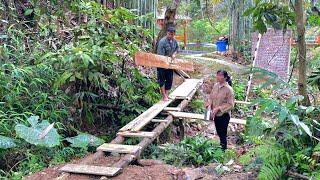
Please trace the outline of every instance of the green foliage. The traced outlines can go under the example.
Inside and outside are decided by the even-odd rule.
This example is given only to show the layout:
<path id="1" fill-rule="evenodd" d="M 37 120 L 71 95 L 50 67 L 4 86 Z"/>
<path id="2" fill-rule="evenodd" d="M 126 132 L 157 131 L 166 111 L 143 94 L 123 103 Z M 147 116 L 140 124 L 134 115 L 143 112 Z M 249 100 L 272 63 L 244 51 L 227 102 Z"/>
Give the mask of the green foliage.
<path id="1" fill-rule="evenodd" d="M 96 137 L 89 134 L 80 134 L 74 137 L 66 138 L 67 141 L 70 142 L 72 147 L 87 148 L 85 147 L 94 146 L 98 146 L 104 143 L 104 140 L 101 139 Z"/>
<path id="2" fill-rule="evenodd" d="M 289 5 L 287 5 L 278 1 L 276 2 L 270 1 L 272 2 L 268 2 L 260 0 L 256 0 L 255 2 L 255 6 L 250 8 L 245 11 L 244 16 L 247 16 L 252 15 L 253 19 L 253 30 L 258 31 L 263 34 L 267 31 L 267 28 L 270 24 L 273 28 L 278 29 L 283 29 L 284 31 L 294 24 L 295 20 L 295 13 L 290 9 Z"/>
<path id="3" fill-rule="evenodd" d="M 240 81 L 240 79 L 239 81 L 238 79 L 234 81 L 233 84 L 232 89 L 233 87 L 235 99 L 240 101 L 244 101 L 245 99 L 245 91 L 246 87 L 245 83 Z"/>
<path id="4" fill-rule="evenodd" d="M 4 17 L 9 19 L 0 29 L 3 34 L 0 35 L 0 57 L 2 64 L 0 68 L 0 155 L 6 159 L 5 164 L 0 166 L 4 171 L 8 171 L 13 165 L 17 163 L 6 176 L 12 178 L 19 177 L 52 164 L 57 164 L 69 161 L 73 157 L 87 153 L 87 146 L 96 146 L 102 143 L 102 140 L 88 134 L 84 134 L 71 138 L 65 138 L 83 131 L 87 131 L 93 134 L 97 131 L 104 137 L 110 138 L 114 136 L 112 132 L 120 126 L 129 121 L 151 104 L 160 99 L 157 91 L 158 87 L 154 80 L 148 75 L 143 75 L 134 65 L 132 57 L 136 50 L 147 50 L 151 47 L 148 41 L 151 37 L 149 31 L 138 25 L 140 19 L 129 10 L 123 8 L 107 9 L 95 1 L 73 1 L 48 1 L 44 7 L 41 3 L 34 3 L 32 9 L 25 11 L 25 15 L 19 13 L 14 5 Z M 32 19 L 25 21 L 19 18 L 24 16 L 35 15 Z M 60 143 L 62 140 L 70 141 L 71 146 L 67 147 L 68 143 Z M 26 160 L 10 157 L 17 154 Z M 0 9 L 5 9 L 4 4 L 0 4 Z M 38 123 L 36 116 L 43 121 Z M 9 147 L 13 149 L 7 150 L 1 150 Z M 15 143 L 19 148 L 14 149 Z M 15 141 L 15 137 L 22 138 Z M 36 161 L 42 164 L 36 165 Z"/>
<path id="5" fill-rule="evenodd" d="M 251 158 L 250 154 L 249 153 L 245 153 L 247 154 L 242 155 L 239 160 L 240 164 L 245 166 L 249 165 L 252 159 Z"/>
<path id="6" fill-rule="evenodd" d="M 227 149 L 224 154 L 224 158 L 223 163 L 224 164 L 228 163 L 230 160 L 235 160 L 237 156 L 236 152 L 234 151 L 236 150 L 231 149 Z"/>
<path id="7" fill-rule="evenodd" d="M 15 143 L 13 138 L 11 138 L 3 136 L 0 135 L 0 149 L 7 149 L 16 147 L 16 143 Z"/>
<path id="8" fill-rule="evenodd" d="M 220 146 L 217 142 L 213 141 L 202 136 L 198 136 L 194 137 L 190 137 L 186 138 L 178 144 L 170 145 L 164 149 L 159 152 L 155 157 L 164 161 L 169 164 L 172 164 L 176 166 L 189 165 L 194 165 L 198 166 L 203 165 L 214 162 L 223 162 L 224 158 L 224 154 Z M 234 156 L 233 152 L 228 152 L 228 156 L 229 158 Z"/>
<path id="9" fill-rule="evenodd" d="M 204 19 L 200 19 L 202 20 L 195 20 L 191 22 L 190 26 L 190 37 L 193 41 L 208 42 L 213 42 L 215 37 L 218 36 L 226 35 L 228 32 L 229 22 L 228 24 L 228 19 L 223 19 L 212 24 L 208 20 Z"/>
<path id="10" fill-rule="evenodd" d="M 258 179 L 263 180 L 274 180 L 283 179 L 285 173 L 285 169 L 284 169 L 280 166 L 276 165 L 272 163 L 271 163 L 263 166 L 260 170 L 258 177 Z"/>
<path id="11" fill-rule="evenodd" d="M 190 106 L 191 106 L 193 112 L 196 113 L 204 113 L 205 110 L 204 105 L 204 101 L 201 99 L 192 99 Z"/>
<path id="12" fill-rule="evenodd" d="M 308 78 L 308 84 L 309 84 L 316 87 L 320 90 L 320 67 L 319 67 L 315 70 L 314 70 Z"/>
<path id="13" fill-rule="evenodd" d="M 258 103 L 259 107 L 255 113 L 254 117 L 247 121 L 245 134 L 246 142 L 259 145 L 252 150 L 241 159 L 242 163 L 247 165 L 247 169 L 259 169 L 259 179 L 285 179 L 287 170 L 295 171 L 311 176 L 315 176 L 313 172 L 320 170 L 316 163 L 317 159 L 318 146 L 311 140 L 319 131 L 318 129 L 319 123 L 311 120 L 318 117 L 316 108 L 312 106 L 307 107 L 299 105 L 299 102 L 303 100 L 303 97 L 298 95 L 284 96 L 283 95 L 297 93 L 290 85 L 292 84 L 282 82 L 277 76 L 272 73 L 257 69 L 252 71 L 254 71 L 262 76 L 268 76 L 267 81 L 260 86 L 262 90 L 266 88 L 275 92 L 268 97 L 263 97 L 258 99 L 253 103 Z M 251 158 L 251 163 L 247 163 Z"/>
<path id="14" fill-rule="evenodd" d="M 48 127 L 50 127 L 49 121 L 43 120 L 40 122 L 38 122 L 39 117 L 37 116 L 32 116 L 27 119 L 31 127 L 28 127 L 22 124 L 18 124 L 15 126 L 15 130 L 18 136 L 26 141 L 31 144 L 48 147 L 53 147 L 59 145 L 60 141 L 60 137 L 55 128 L 48 129 L 48 130 L 49 131 L 45 132 Z"/>
<path id="15" fill-rule="evenodd" d="M 265 121 L 258 117 L 252 117 L 247 120 L 245 131 L 245 135 L 247 136 L 247 140 L 250 142 L 254 142 L 257 143 L 257 139 L 261 139 L 264 138 L 265 134 L 267 134 L 269 130 L 270 131 L 272 126 L 271 125 L 269 122 Z"/>
<path id="16" fill-rule="evenodd" d="M 307 17 L 309 18 L 308 19 L 307 23 L 312 26 L 320 26 L 320 17 L 317 15 L 311 15 Z"/>

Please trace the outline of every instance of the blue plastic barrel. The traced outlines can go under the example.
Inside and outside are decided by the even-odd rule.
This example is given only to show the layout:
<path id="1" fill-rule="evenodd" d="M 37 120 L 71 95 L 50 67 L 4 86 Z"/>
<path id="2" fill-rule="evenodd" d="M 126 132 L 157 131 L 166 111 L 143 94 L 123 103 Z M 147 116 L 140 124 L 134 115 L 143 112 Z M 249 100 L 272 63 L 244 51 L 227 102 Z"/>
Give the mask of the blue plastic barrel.
<path id="1" fill-rule="evenodd" d="M 216 42 L 217 50 L 219 52 L 225 52 L 227 49 L 227 41 L 225 40 L 220 40 Z"/>

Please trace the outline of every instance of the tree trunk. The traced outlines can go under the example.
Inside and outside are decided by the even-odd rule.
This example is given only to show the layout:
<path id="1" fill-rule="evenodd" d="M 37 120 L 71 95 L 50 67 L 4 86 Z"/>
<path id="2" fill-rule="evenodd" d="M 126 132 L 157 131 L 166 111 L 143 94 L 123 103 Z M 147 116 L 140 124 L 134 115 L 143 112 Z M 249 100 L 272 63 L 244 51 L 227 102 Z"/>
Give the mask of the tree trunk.
<path id="1" fill-rule="evenodd" d="M 154 44 L 153 51 L 153 53 L 156 53 L 157 51 L 157 47 L 160 40 L 165 36 L 166 36 L 167 30 L 170 27 L 174 27 L 176 26 L 175 21 L 176 11 L 178 6 L 180 2 L 180 0 L 173 0 L 173 2 L 172 6 L 168 7 L 167 8 L 165 13 L 164 26 L 160 31 L 158 34 L 156 41 Z"/>
<path id="2" fill-rule="evenodd" d="M 299 69 L 298 86 L 298 90 L 300 95 L 304 96 L 304 99 L 303 104 L 306 105 L 310 105 L 310 101 L 308 96 L 307 89 L 306 68 L 306 51 L 305 32 L 305 26 L 304 15 L 303 4 L 303 0 L 295 0 L 296 21 L 297 29 L 297 43 L 298 51 Z"/>

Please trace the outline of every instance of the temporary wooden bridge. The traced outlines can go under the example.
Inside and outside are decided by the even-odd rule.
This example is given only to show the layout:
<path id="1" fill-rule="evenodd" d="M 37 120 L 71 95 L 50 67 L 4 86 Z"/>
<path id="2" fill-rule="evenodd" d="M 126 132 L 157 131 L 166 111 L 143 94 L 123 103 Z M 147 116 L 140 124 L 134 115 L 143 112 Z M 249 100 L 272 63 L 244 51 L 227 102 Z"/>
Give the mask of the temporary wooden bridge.
<path id="1" fill-rule="evenodd" d="M 104 176 L 115 176 L 121 172 L 123 168 L 139 158 L 143 150 L 149 145 L 173 122 L 174 118 L 188 118 L 203 119 L 203 115 L 199 114 L 185 113 L 182 111 L 188 104 L 196 92 L 203 82 L 201 79 L 187 79 L 171 93 L 169 101 L 161 101 L 155 104 L 136 118 L 119 130 L 116 138 L 109 143 L 105 143 L 97 148 L 97 152 L 83 159 L 77 164 L 68 164 L 59 169 L 64 172 L 59 179 L 72 179 L 70 173 Z M 111 153 L 122 154 L 121 159 L 110 167 L 89 165 L 95 161 L 105 156 L 105 153 Z M 138 137 L 142 140 L 136 145 L 123 145 L 124 140 L 129 137 Z M 143 131 L 143 128 L 150 123 L 157 123 L 157 126 L 151 131 Z M 236 123 L 244 124 L 245 120 L 232 120 Z M 175 107 L 169 107 L 174 102 L 179 104 Z M 159 115 L 165 116 L 165 118 L 160 118 Z M 182 126 L 183 127 L 182 121 L 180 121 Z"/>

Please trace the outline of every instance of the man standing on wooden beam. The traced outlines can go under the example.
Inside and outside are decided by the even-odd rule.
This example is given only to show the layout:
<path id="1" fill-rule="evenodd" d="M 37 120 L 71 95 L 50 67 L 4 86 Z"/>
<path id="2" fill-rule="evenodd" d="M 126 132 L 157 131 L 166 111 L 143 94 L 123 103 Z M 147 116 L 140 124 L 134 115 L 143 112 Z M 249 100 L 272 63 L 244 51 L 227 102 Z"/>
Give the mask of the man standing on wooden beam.
<path id="1" fill-rule="evenodd" d="M 169 27 L 167 31 L 167 35 L 160 40 L 158 44 L 157 50 L 157 54 L 160 55 L 167 56 L 172 59 L 170 60 L 173 61 L 176 57 L 176 55 L 179 49 L 178 44 L 174 37 L 176 31 L 174 27 Z M 160 86 L 160 90 L 163 97 L 163 101 L 168 101 L 169 99 L 169 92 L 172 86 L 173 80 L 173 71 L 172 69 L 158 68 L 157 69 L 158 82 Z"/>

